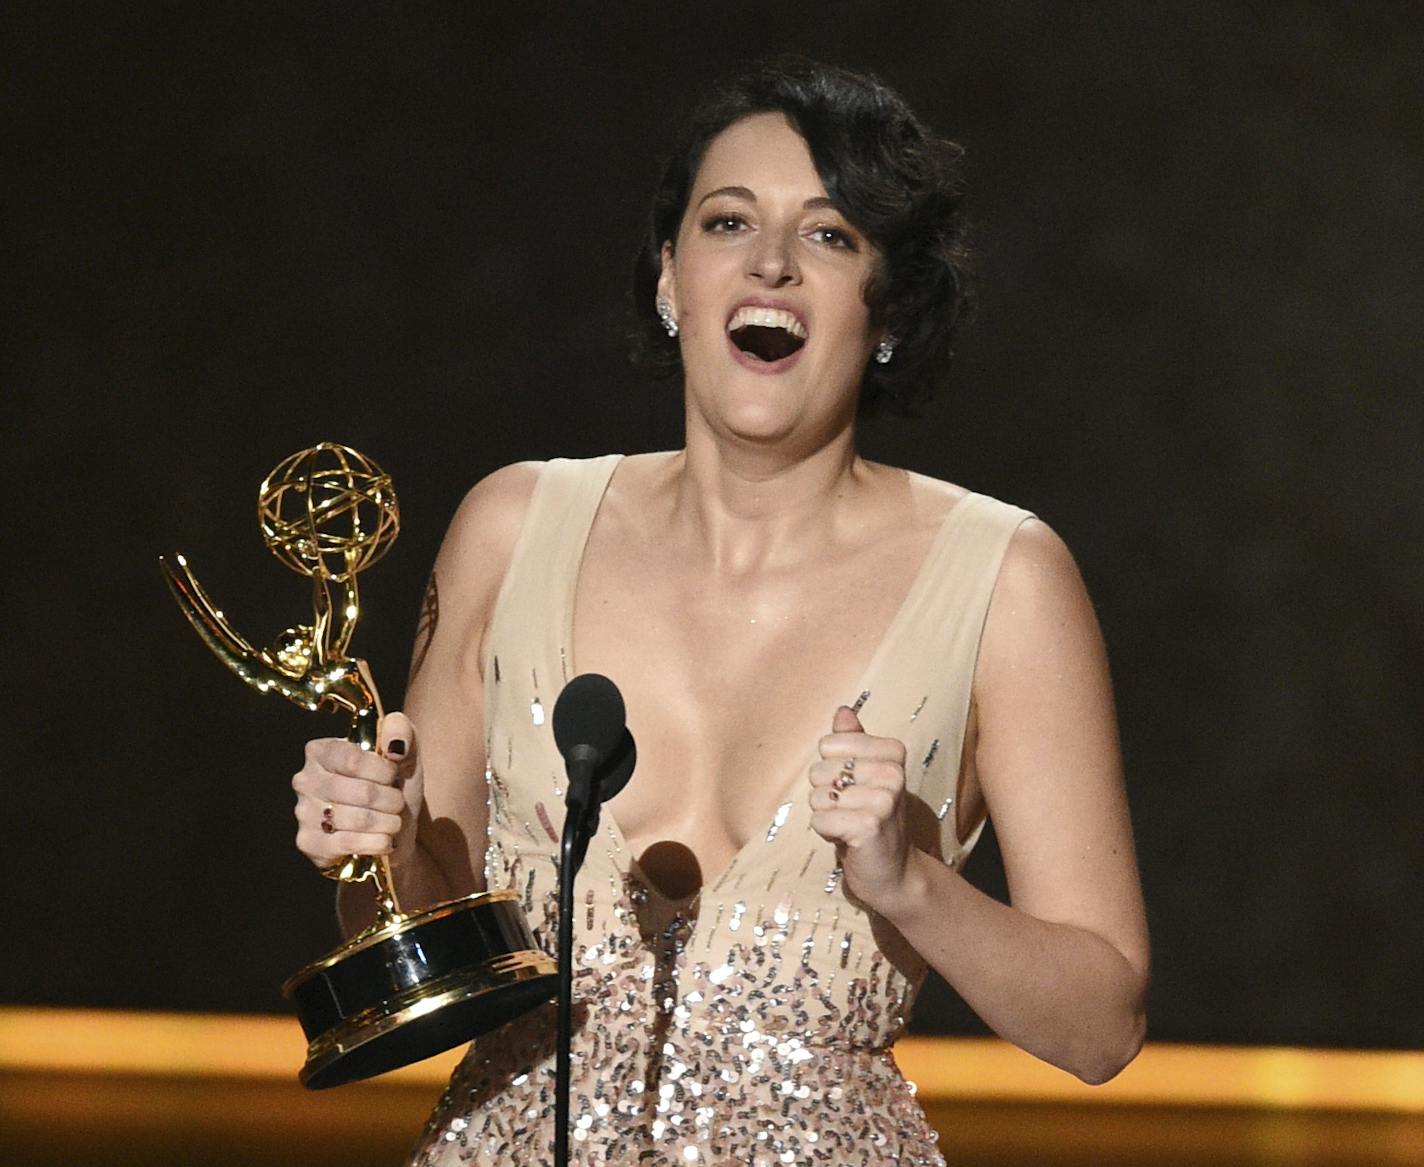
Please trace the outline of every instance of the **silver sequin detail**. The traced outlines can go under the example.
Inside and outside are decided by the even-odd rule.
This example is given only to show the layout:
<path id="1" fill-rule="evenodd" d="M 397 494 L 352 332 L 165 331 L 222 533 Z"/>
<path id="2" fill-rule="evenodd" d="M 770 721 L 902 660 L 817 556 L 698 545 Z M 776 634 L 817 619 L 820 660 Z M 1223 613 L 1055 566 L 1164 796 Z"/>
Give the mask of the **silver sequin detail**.
<path id="1" fill-rule="evenodd" d="M 921 700 L 913 712 L 910 717 L 911 722 L 916 720 L 928 701 L 928 697 L 927 695 L 921 699 Z"/>
<path id="2" fill-rule="evenodd" d="M 792 802 L 788 801 L 777 808 L 775 815 L 767 832 L 766 838 L 767 842 L 773 841 L 785 823 L 792 808 Z"/>
<path id="3" fill-rule="evenodd" d="M 937 738 L 932 741 L 928 750 L 921 763 L 922 769 L 928 769 L 936 756 L 941 740 Z"/>
<path id="4" fill-rule="evenodd" d="M 851 707 L 852 712 L 859 713 L 871 696 L 871 691 L 867 689 L 862 691 L 854 703 Z"/>
<path id="5" fill-rule="evenodd" d="M 537 696 L 530 701 L 530 714 L 532 724 L 537 727 L 542 726 L 545 722 L 545 716 L 544 709 L 541 702 Z"/>
<path id="6" fill-rule="evenodd" d="M 824 886 L 824 891 L 829 894 L 835 891 L 842 877 L 843 873 L 841 866 L 838 863 L 833 869 L 828 877 Z"/>
<path id="7" fill-rule="evenodd" d="M 952 796 L 946 798 L 937 811 L 937 819 L 943 820 L 955 803 L 955 798 Z"/>

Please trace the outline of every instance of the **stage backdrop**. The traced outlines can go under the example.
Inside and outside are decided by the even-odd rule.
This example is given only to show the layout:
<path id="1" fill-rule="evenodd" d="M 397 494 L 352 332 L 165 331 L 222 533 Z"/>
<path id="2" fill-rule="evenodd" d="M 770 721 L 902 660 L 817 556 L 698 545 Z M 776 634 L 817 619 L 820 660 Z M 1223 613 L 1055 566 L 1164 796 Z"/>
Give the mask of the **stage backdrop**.
<path id="1" fill-rule="evenodd" d="M 1151 1029 L 1158 1039 L 1394 1046 L 1424 1045 L 1420 822 L 1424 820 L 1424 608 L 1421 352 L 1424 156 L 1418 6 L 1224 3 L 593 4 L 589 6 L 302 4 L 271 20 L 241 5 L 7 8 L 5 214 L 11 275 L 4 316 L 4 840 L 10 958 L 0 964 L 0 1000 L 256 1012 L 281 1009 L 277 983 L 336 939 L 330 891 L 293 849 L 289 780 L 307 736 L 340 728 L 246 691 L 208 656 L 167 597 L 155 557 L 182 549 L 239 626 L 262 639 L 304 617 L 307 589 L 261 549 L 254 517 L 255 485 L 282 456 L 323 438 L 354 443 L 394 473 L 407 522 L 392 555 L 363 580 L 366 615 L 356 639 L 397 707 L 423 583 L 448 517 L 473 481 L 511 460 L 671 447 L 679 441 L 676 391 L 646 383 L 624 360 L 625 286 L 650 187 L 671 129 L 705 83 L 747 57 L 788 49 L 880 71 L 938 128 L 966 143 L 985 277 L 982 314 L 961 347 L 954 390 L 921 420 L 866 433 L 870 453 L 1030 507 L 1061 531 L 1080 558 L 1110 645 L 1156 953 Z M 975 1021 L 940 988 L 918 1012 L 922 1030 L 972 1030 Z M 1002 893 L 992 843 L 970 870 Z"/>

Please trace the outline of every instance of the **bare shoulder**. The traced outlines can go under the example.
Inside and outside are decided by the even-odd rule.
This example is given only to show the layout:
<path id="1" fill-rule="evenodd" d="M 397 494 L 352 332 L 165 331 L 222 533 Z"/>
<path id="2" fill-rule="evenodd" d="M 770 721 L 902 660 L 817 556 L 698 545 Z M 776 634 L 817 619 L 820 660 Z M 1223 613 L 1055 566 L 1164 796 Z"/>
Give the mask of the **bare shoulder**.
<path id="1" fill-rule="evenodd" d="M 463 498 L 449 526 L 439 559 L 464 566 L 466 560 L 497 561 L 501 574 L 516 541 L 544 463 L 531 461 L 516 463 L 498 469 L 475 484 Z"/>
<path id="2" fill-rule="evenodd" d="M 443 596 L 458 604 L 461 598 L 478 610 L 487 607 L 505 574 L 544 464 L 530 461 L 505 466 L 482 479 L 466 493 L 452 519 L 436 561 L 435 572 L 440 578 Z"/>
<path id="3" fill-rule="evenodd" d="M 979 679 L 988 686 L 1022 682 L 1025 671 L 1078 684 L 1090 683 L 1091 690 L 1101 691 L 1106 685 L 1105 652 L 1094 609 L 1074 556 L 1060 536 L 1039 518 L 1029 518 L 1019 526 L 1004 553 L 983 633 Z"/>
<path id="4" fill-rule="evenodd" d="M 1086 589 L 1075 559 L 1063 539 L 1046 522 L 1031 516 L 1018 526 L 1005 552 L 995 590 L 995 602 L 1034 608 L 1047 606 L 1088 604 Z"/>

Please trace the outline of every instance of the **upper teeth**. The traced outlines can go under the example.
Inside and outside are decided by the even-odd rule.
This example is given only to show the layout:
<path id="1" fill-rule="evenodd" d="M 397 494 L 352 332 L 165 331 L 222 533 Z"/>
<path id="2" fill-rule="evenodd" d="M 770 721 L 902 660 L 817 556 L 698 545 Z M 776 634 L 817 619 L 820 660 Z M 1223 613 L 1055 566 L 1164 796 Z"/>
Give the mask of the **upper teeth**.
<path id="1" fill-rule="evenodd" d="M 782 309 L 754 306 L 743 306 L 737 310 L 727 325 L 727 331 L 731 332 L 746 326 L 781 328 L 798 338 L 805 339 L 807 335 L 804 325 L 789 311 Z"/>

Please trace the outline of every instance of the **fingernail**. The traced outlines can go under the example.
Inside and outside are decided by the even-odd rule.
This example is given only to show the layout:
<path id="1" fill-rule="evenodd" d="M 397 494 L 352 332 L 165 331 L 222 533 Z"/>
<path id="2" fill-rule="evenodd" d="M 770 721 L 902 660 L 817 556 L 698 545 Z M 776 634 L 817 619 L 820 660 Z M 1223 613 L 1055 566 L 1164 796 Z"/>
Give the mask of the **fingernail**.
<path id="1" fill-rule="evenodd" d="M 388 743 L 386 751 L 388 755 L 397 756 L 403 756 L 406 751 L 406 742 L 402 739 L 393 739 Z"/>

